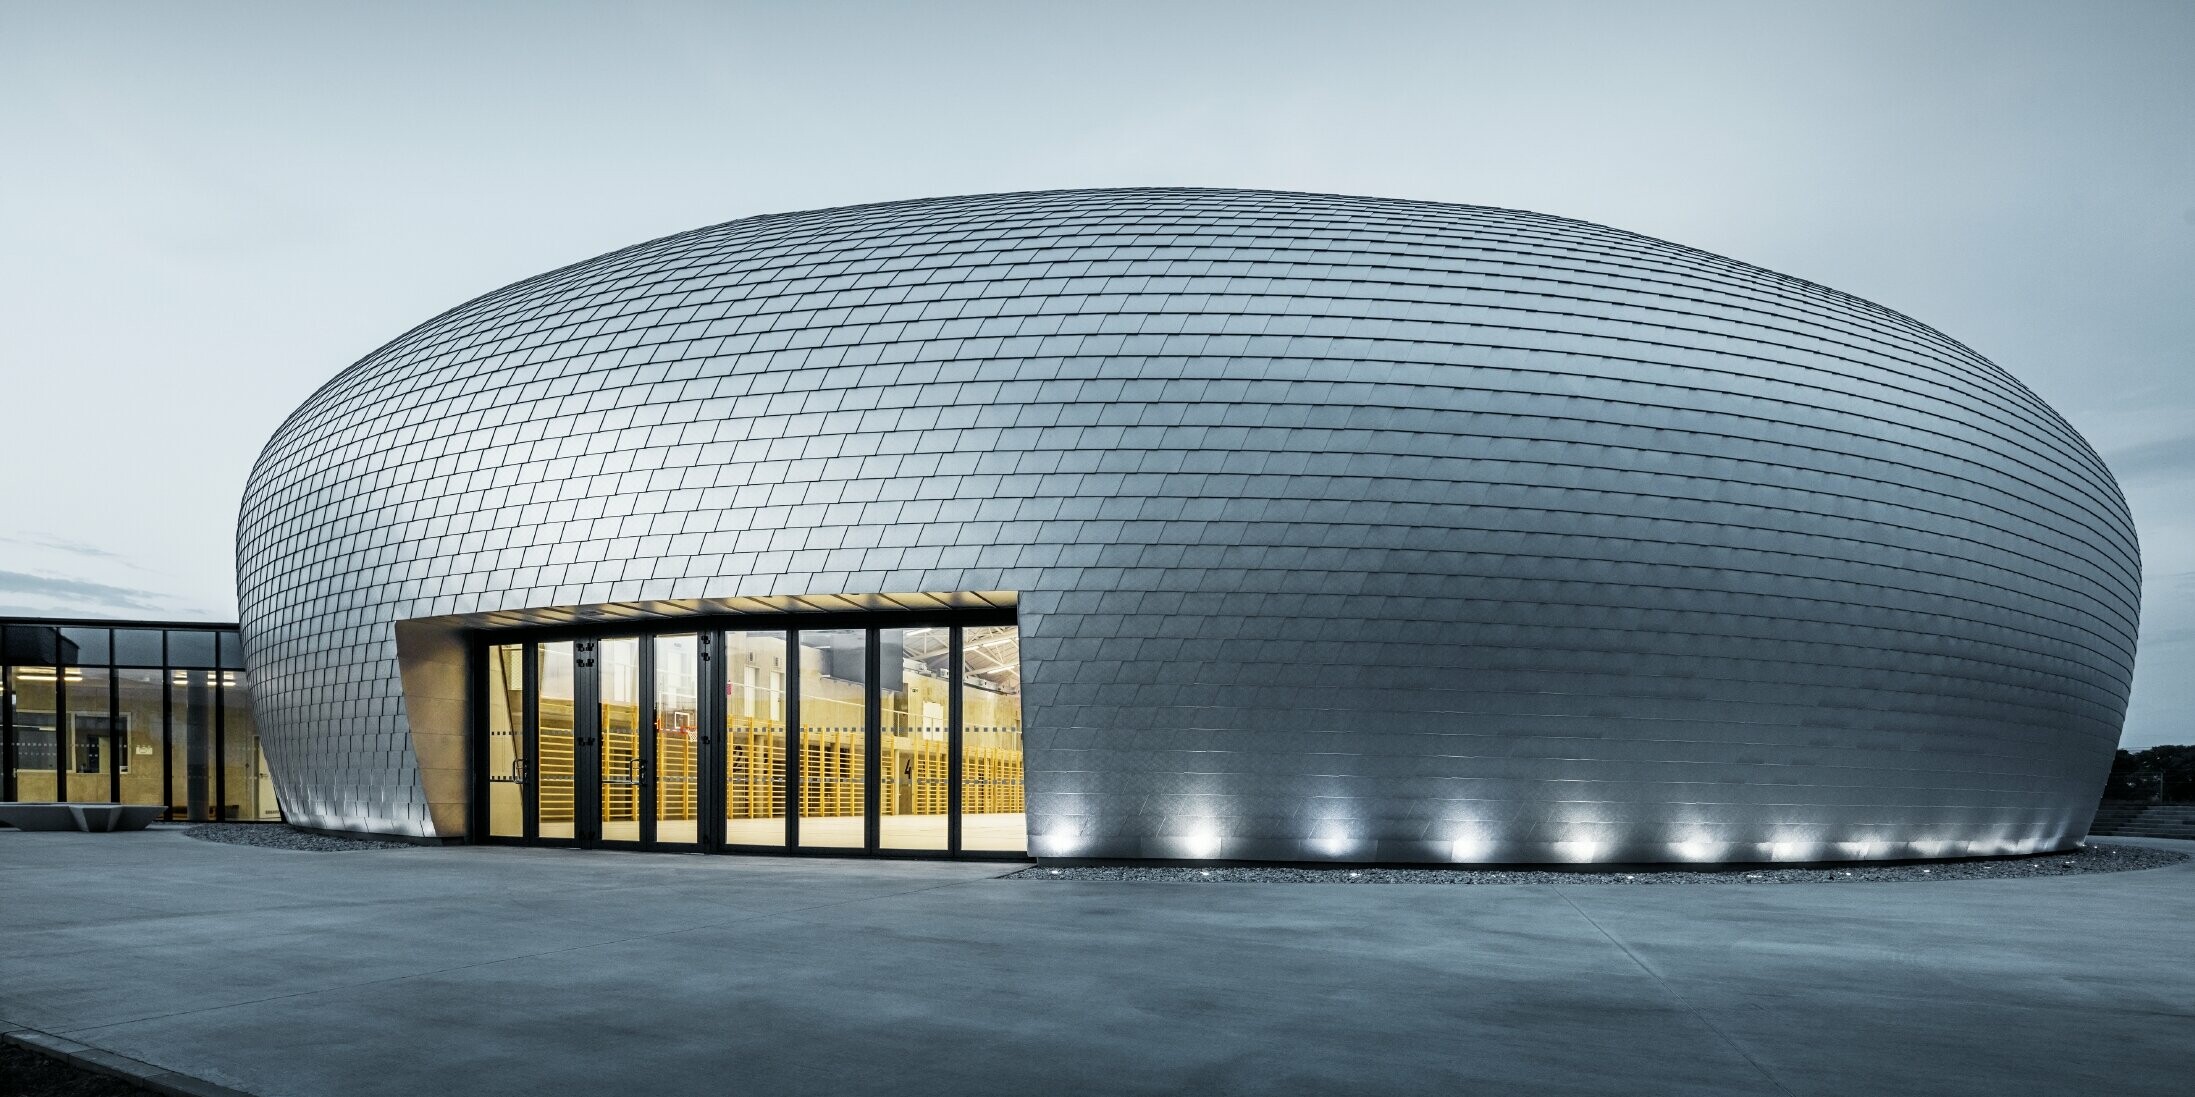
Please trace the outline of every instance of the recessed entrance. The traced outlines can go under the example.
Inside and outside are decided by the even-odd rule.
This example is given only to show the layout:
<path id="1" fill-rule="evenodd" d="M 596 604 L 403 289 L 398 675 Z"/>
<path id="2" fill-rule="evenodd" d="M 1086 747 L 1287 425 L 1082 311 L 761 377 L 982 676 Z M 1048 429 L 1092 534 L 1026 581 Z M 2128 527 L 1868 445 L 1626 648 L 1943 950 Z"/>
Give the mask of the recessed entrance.
<path id="1" fill-rule="evenodd" d="M 1016 856 L 1026 850 L 1018 631 L 1010 616 L 989 613 L 928 620 L 881 614 L 800 620 L 740 618 L 663 625 L 655 630 L 542 630 L 482 634 L 476 647 L 474 834 L 484 841 L 704 851 L 875 853 L 920 856 Z"/>

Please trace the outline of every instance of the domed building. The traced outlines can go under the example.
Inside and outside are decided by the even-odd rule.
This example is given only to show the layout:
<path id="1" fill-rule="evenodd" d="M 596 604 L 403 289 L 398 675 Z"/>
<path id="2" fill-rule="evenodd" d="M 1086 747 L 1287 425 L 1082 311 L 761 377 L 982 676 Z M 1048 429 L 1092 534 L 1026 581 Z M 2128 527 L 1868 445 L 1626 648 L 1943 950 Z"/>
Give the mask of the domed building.
<path id="1" fill-rule="evenodd" d="M 1615 229 L 1521 211 L 1317 194 L 1130 188 L 945 198 L 748 218 L 644 243 L 505 287 L 435 317 L 342 371 L 279 427 L 250 476 L 237 535 L 243 633 L 261 734 L 286 816 L 309 827 L 431 838 L 700 850 L 1336 862 L 1744 862 L 1976 856 L 2063 849 L 2083 839 L 2118 740 L 2134 657 L 2140 569 L 2130 512 L 2096 452 L 2033 392 L 1961 343 L 1893 311 L 1804 281 Z"/>

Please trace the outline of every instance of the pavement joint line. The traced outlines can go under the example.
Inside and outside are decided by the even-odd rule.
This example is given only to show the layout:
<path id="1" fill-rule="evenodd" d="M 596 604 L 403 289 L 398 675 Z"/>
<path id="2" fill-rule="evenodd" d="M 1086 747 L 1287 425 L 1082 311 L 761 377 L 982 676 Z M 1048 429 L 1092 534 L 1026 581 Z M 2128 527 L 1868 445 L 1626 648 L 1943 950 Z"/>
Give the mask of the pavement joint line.
<path id="1" fill-rule="evenodd" d="M 1563 886 L 1553 885 L 1548 888 L 1607 941 L 1619 950 L 1645 973 L 1674 1001 L 1757 1071 L 1768 1084 L 1786 1097 L 1796 1097 L 1793 1091 L 1782 1083 L 1737 1040 L 1694 1004 L 1661 973 L 1610 932 L 1574 901 Z"/>
<path id="2" fill-rule="evenodd" d="M 0 1034 L 0 1040 L 64 1062 L 77 1068 L 123 1081 L 169 1097 L 254 1097 L 248 1093 L 54 1034 L 10 1024 Z"/>
<path id="3" fill-rule="evenodd" d="M 639 934 L 559 948 L 338 985 L 313 988 L 242 1001 L 228 1002 L 68 1029 L 69 1034 L 89 1034 L 120 1027 L 290 999 L 394 983 L 522 961 L 654 939 L 699 930 L 720 928 L 756 921 L 796 915 L 828 908 L 860 904 L 989 881 L 989 877 L 952 881 L 869 896 L 813 904 L 776 911 L 757 912 L 730 919 L 692 924 L 650 933 Z"/>

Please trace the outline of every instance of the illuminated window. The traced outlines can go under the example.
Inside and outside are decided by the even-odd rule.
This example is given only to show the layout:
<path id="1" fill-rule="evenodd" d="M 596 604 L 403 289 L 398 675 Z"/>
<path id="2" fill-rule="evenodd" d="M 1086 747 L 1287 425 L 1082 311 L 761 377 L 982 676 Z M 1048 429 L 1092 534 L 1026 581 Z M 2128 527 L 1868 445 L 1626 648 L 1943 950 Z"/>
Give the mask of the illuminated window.
<path id="1" fill-rule="evenodd" d="M 476 808 L 483 838 L 704 848 L 797 847 L 832 850 L 1018 852 L 1024 849 L 1018 631 L 1012 626 L 939 625 L 799 630 L 795 649 L 788 630 L 696 630 L 487 645 L 478 674 L 488 694 L 477 707 Z M 702 783 L 713 772 L 722 782 L 713 790 Z M 722 686 L 721 708 L 706 691 Z"/>

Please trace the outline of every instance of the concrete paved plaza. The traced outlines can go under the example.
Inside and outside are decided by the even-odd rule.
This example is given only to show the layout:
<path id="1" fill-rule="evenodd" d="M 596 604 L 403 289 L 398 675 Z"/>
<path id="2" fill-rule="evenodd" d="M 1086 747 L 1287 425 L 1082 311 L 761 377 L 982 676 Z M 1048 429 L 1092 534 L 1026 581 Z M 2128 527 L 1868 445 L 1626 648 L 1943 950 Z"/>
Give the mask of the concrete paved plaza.
<path id="1" fill-rule="evenodd" d="M 1935 883 L 1668 887 L 1058 883 L 994 879 L 1012 866 L 736 858 L 491 848 L 311 853 L 209 844 L 162 830 L 132 834 L 0 833 L 0 1023 L 41 1030 L 256 1094 L 833 1094 L 1765 1094 L 2182 1094 L 2195 1072 L 2195 864 L 2107 875 Z"/>

